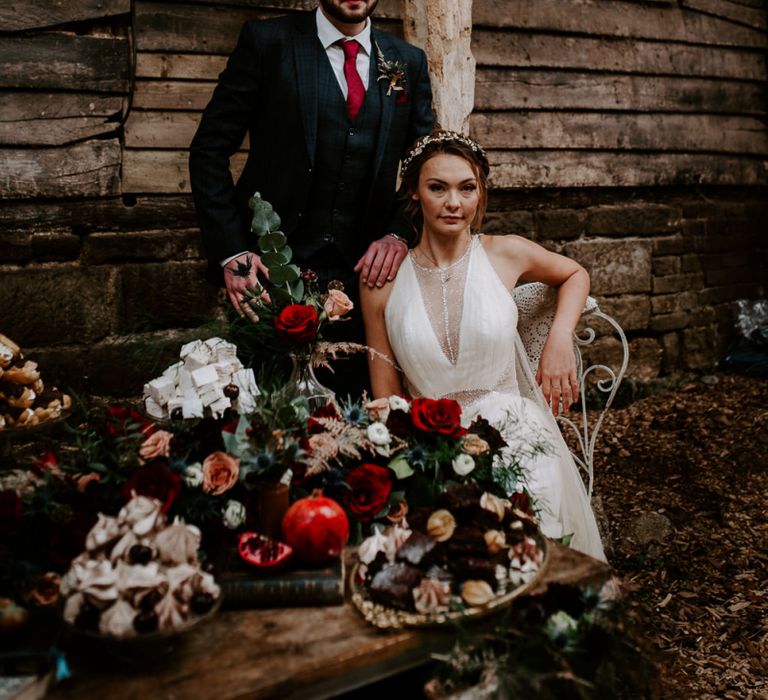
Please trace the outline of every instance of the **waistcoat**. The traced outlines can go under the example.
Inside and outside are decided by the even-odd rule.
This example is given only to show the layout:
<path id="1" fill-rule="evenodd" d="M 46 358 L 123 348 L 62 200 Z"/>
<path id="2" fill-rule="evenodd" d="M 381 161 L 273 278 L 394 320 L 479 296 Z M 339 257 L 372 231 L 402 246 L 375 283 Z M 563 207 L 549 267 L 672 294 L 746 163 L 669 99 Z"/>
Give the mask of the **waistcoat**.
<path id="1" fill-rule="evenodd" d="M 361 245 L 360 237 L 367 235 L 360 228 L 366 201 L 369 193 L 381 114 L 381 98 L 378 86 L 375 55 L 371 57 L 369 82 L 364 102 L 353 124 L 348 117 L 346 102 L 324 51 L 318 42 L 318 126 L 313 179 L 307 205 L 297 229 L 291 237 L 290 244 L 297 260 L 311 264 L 314 258 L 332 259 L 336 250 L 350 268 L 367 245 Z"/>

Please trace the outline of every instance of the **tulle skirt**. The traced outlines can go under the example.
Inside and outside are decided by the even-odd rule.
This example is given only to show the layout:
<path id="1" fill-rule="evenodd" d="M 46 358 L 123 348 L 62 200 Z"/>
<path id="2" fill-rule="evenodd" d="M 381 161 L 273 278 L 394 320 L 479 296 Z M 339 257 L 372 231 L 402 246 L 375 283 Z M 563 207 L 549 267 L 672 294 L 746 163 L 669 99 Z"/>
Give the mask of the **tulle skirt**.
<path id="1" fill-rule="evenodd" d="M 606 561 L 593 510 L 577 467 L 553 417 L 534 401 L 517 395 L 497 392 L 490 392 L 467 407 L 463 414 L 463 422 L 467 425 L 480 415 L 499 429 L 509 445 L 508 450 L 522 457 L 521 462 L 525 470 L 526 486 L 533 497 L 542 533 L 548 537 L 558 539 L 571 534 L 571 547 L 602 561 Z M 547 454 L 531 454 L 529 447 L 531 439 L 548 444 Z"/>

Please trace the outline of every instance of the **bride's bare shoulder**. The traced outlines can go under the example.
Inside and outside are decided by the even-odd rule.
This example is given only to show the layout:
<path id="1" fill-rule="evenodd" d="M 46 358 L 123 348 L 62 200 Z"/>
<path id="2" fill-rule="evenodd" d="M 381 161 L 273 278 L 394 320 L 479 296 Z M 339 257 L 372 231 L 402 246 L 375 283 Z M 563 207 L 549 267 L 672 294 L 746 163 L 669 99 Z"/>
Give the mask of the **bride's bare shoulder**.
<path id="1" fill-rule="evenodd" d="M 359 293 L 362 310 L 383 312 L 393 289 L 394 282 L 389 282 L 380 287 L 371 287 L 361 282 L 359 286 Z"/>
<path id="2" fill-rule="evenodd" d="M 530 248 L 531 242 L 520 236 L 512 234 L 494 235 L 482 234 L 481 239 L 484 249 L 492 256 L 503 258 L 518 258 Z"/>

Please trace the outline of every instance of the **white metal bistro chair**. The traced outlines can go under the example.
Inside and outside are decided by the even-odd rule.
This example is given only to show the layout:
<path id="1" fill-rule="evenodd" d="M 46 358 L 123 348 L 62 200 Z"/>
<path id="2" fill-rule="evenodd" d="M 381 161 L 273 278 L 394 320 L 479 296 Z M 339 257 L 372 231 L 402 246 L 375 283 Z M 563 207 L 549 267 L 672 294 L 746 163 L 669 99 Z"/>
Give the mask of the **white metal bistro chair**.
<path id="1" fill-rule="evenodd" d="M 581 410 L 581 416 L 574 421 L 566 415 L 559 415 L 558 421 L 572 430 L 577 439 L 577 449 L 572 450 L 573 458 L 587 476 L 588 495 L 591 501 L 593 490 L 595 444 L 607 411 L 611 406 L 627 368 L 629 356 L 629 349 L 625 334 L 616 320 L 600 310 L 596 300 L 590 296 L 587 300 L 582 316 L 583 327 L 574 333 L 574 344 L 576 357 Z M 512 291 L 519 313 L 518 330 L 532 368 L 536 369 L 554 317 L 556 301 L 555 290 L 541 283 L 532 283 L 519 286 Z M 621 340 L 622 352 L 620 366 L 613 368 L 605 364 L 590 364 L 585 366 L 582 351 L 593 343 L 598 334 L 592 326 L 596 320 L 608 323 Z M 597 379 L 594 385 L 600 393 L 605 395 L 605 401 L 592 425 L 589 420 L 586 403 L 587 380 L 591 374 Z"/>

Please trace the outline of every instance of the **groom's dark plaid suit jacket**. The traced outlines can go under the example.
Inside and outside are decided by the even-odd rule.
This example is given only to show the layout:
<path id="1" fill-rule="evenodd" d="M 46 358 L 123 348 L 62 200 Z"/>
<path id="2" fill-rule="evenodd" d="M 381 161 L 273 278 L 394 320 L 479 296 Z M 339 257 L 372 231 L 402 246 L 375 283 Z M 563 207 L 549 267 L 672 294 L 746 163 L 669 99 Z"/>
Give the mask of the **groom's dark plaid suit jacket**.
<path id="1" fill-rule="evenodd" d="M 192 189 L 212 279 L 221 279 L 220 261 L 245 250 L 254 250 L 247 200 L 256 190 L 273 206 L 282 219 L 282 230 L 290 237 L 296 229 L 307 206 L 316 171 L 314 162 L 319 140 L 324 138 L 318 131 L 318 61 L 327 59 L 318 38 L 313 11 L 264 21 L 246 23 L 193 140 L 190 151 L 190 169 Z M 387 96 L 387 81 L 371 81 L 367 90 L 379 90 L 381 113 L 359 234 L 341 253 L 349 261 L 362 254 L 370 242 L 389 232 L 406 236 L 411 234 L 396 201 L 395 185 L 399 160 L 412 141 L 432 129 L 434 122 L 425 53 L 419 49 L 374 28 L 371 61 L 378 63 L 377 45 L 387 61 L 400 61 L 405 71 L 406 94 L 395 92 Z M 250 142 L 247 163 L 236 185 L 232 182 L 227 159 L 238 150 L 247 132 Z"/>

